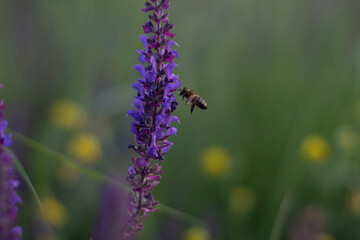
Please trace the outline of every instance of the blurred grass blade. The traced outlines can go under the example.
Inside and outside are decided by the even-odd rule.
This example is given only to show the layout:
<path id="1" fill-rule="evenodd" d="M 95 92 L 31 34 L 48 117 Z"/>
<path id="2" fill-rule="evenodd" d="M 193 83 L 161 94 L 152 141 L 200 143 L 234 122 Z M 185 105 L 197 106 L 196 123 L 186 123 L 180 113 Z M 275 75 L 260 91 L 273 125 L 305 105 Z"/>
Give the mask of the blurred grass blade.
<path id="1" fill-rule="evenodd" d="M 88 167 L 81 164 L 75 160 L 60 153 L 36 141 L 17 132 L 11 129 L 10 130 L 13 135 L 13 138 L 26 145 L 30 148 L 34 149 L 45 154 L 54 156 L 61 162 L 65 164 L 70 167 L 75 169 L 92 179 L 100 182 L 104 182 L 108 180 L 110 181 L 114 181 L 115 180 L 107 176 Z"/>
<path id="2" fill-rule="evenodd" d="M 280 239 L 282 230 L 289 212 L 293 204 L 294 197 L 292 192 L 288 191 L 284 194 L 284 195 L 274 222 L 269 239 L 270 240 L 276 240 Z"/>
<path id="3" fill-rule="evenodd" d="M 200 225 L 206 228 L 206 223 L 202 220 L 189 214 L 185 213 L 160 203 L 159 205 L 159 209 L 158 211 L 170 217 L 174 217 L 174 218 L 178 219 L 191 223 L 195 225 Z"/>
<path id="4" fill-rule="evenodd" d="M 10 149 L 6 148 L 6 150 L 11 156 L 18 171 L 23 178 L 30 189 L 35 198 L 36 201 L 40 209 L 42 209 L 42 205 L 37 193 L 31 182 L 31 181 L 24 168 L 21 163 L 17 158 L 16 156 Z"/>
<path id="5" fill-rule="evenodd" d="M 108 181 L 115 182 L 124 186 L 129 190 L 129 186 L 125 185 L 120 181 L 112 178 L 104 174 L 83 165 L 79 163 L 75 160 L 60 153 L 38 142 L 15 131 L 11 129 L 9 129 L 13 135 L 13 138 L 26 145 L 31 148 L 48 155 L 56 156 L 58 160 L 67 165 L 75 169 L 89 177 L 95 180 L 100 182 L 104 182 Z M 204 225 L 204 221 L 200 219 L 188 214 L 167 206 L 163 204 L 159 204 L 160 208 L 159 211 L 166 215 L 189 222 L 200 225 Z M 20 163 L 19 163 L 24 173 L 26 174 Z"/>

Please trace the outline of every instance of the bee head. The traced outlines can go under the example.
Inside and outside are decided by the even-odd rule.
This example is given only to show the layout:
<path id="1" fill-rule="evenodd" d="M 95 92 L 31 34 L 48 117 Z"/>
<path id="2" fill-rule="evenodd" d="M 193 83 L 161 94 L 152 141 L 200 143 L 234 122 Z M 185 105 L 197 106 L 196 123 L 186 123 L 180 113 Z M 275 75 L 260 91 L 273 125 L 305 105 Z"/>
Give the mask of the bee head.
<path id="1" fill-rule="evenodd" d="M 183 96 L 188 92 L 189 92 L 190 89 L 186 87 L 182 88 L 184 89 L 178 89 L 180 92 L 179 96 Z"/>
<path id="2" fill-rule="evenodd" d="M 182 89 L 178 89 L 180 92 L 179 96 L 183 96 L 185 93 L 186 92 L 185 87 Z"/>

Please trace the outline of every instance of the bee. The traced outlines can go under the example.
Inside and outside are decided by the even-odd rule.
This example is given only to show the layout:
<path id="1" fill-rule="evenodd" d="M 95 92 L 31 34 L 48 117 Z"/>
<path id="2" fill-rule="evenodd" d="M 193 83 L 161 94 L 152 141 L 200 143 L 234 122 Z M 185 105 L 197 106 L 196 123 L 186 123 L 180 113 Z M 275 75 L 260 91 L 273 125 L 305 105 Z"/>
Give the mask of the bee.
<path id="1" fill-rule="evenodd" d="M 192 90 L 186 87 L 182 88 L 184 89 L 179 89 L 180 93 L 179 96 L 182 96 L 184 100 L 185 97 L 186 99 L 185 105 L 186 104 L 191 103 L 191 114 L 193 113 L 195 106 L 199 107 L 201 109 L 205 110 L 207 109 L 207 105 L 204 99 L 203 99 Z"/>

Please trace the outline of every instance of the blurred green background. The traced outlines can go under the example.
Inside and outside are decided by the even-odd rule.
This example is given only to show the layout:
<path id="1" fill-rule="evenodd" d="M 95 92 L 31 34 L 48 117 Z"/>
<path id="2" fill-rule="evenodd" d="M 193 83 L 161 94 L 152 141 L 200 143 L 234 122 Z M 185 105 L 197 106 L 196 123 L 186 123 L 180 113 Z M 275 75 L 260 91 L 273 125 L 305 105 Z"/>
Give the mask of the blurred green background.
<path id="1" fill-rule="evenodd" d="M 144 221 L 145 227 L 137 239 L 152 240 L 170 239 L 201 240 L 259 240 L 270 239 L 311 240 L 360 239 L 360 137 L 360 2 L 356 0 L 180 0 L 172 0 L 169 12 L 180 48 L 175 73 L 180 75 L 182 85 L 192 88 L 207 101 L 208 111 L 197 109 L 191 116 L 189 107 L 180 102 L 177 113 L 181 121 L 177 136 L 171 139 L 174 145 L 163 163 L 163 180 L 154 192 L 155 199 L 168 206 L 201 219 L 204 224 L 169 215 L 166 210 L 159 210 Z M 131 161 L 127 145 L 135 142 L 130 130 L 130 119 L 125 117 L 136 91 L 129 86 L 139 74 L 131 68 L 137 63 L 137 50 L 143 47 L 138 39 L 147 15 L 140 11 L 144 1 L 86 0 L 67 1 L 17 0 L 1 0 L 0 5 L 0 82 L 5 86 L 1 93 L 8 106 L 6 112 L 10 128 L 27 136 L 96 170 L 122 180 Z M 13 150 L 26 169 L 44 207 L 43 213 L 39 213 L 34 197 L 24 182 L 19 189 L 24 202 L 19 211 L 19 224 L 24 228 L 23 239 L 49 240 L 62 239 L 90 239 L 97 224 L 98 210 L 103 184 L 65 165 L 63 160 L 40 151 L 16 138 Z"/>

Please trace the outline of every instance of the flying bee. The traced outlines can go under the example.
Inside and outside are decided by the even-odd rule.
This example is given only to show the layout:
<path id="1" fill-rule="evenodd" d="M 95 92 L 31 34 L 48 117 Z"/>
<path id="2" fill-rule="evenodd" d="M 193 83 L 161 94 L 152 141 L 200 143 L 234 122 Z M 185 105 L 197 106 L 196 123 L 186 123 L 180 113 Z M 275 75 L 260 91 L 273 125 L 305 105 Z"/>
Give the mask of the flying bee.
<path id="1" fill-rule="evenodd" d="M 207 109 L 207 105 L 204 99 L 203 99 L 192 90 L 186 87 L 182 88 L 184 89 L 180 89 L 180 94 L 178 95 L 183 97 L 183 99 L 186 98 L 186 100 L 185 104 L 191 103 L 191 115 L 194 110 L 195 106 L 199 107 L 201 109 L 205 110 Z"/>

